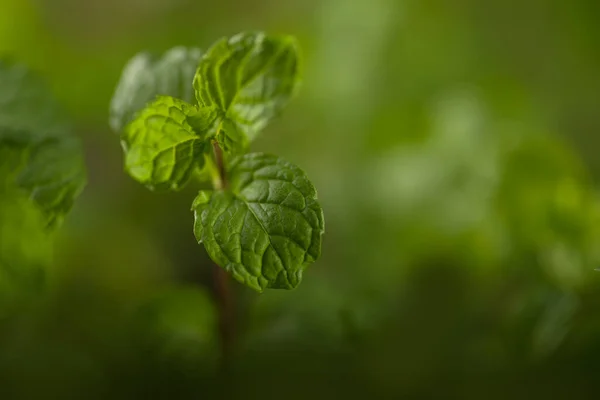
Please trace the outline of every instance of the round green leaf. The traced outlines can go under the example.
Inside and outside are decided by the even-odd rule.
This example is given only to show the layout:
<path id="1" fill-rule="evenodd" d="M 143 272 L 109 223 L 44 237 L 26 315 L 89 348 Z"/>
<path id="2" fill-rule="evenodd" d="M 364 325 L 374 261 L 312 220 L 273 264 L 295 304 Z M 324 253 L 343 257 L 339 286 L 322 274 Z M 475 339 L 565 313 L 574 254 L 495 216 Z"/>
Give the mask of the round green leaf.
<path id="1" fill-rule="evenodd" d="M 125 166 L 131 176 L 151 189 L 163 190 L 168 189 L 176 190 L 182 187 L 189 179 L 194 169 L 203 167 L 204 161 L 204 150 L 207 143 L 207 139 L 197 133 L 188 120 L 193 115 L 195 119 L 203 109 L 198 110 L 193 106 L 181 100 L 165 96 L 160 96 L 138 114 L 135 120 L 126 127 L 122 137 L 122 141 L 125 154 Z"/>
<path id="2" fill-rule="evenodd" d="M 298 167 L 275 156 L 258 153 L 252 153 L 238 158 L 227 172 L 230 184 L 227 190 L 214 192 L 210 197 L 201 192 L 202 199 L 195 201 L 195 234 L 198 241 L 203 243 L 210 257 L 219 265 L 232 274 L 235 279 L 258 291 L 268 288 L 293 289 L 300 283 L 304 269 L 320 256 L 324 222 L 323 211 L 317 200 L 316 190 L 303 171 Z"/>

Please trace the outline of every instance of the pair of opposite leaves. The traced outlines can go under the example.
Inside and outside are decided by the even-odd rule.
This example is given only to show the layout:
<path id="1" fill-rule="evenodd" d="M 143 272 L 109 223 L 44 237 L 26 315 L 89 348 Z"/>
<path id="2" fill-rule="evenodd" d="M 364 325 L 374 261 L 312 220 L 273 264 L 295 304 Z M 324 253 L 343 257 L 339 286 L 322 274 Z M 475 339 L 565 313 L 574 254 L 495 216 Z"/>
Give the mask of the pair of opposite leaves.
<path id="1" fill-rule="evenodd" d="M 218 40 L 204 55 L 197 49 L 174 48 L 157 61 L 145 53 L 137 56 L 126 66 L 111 104 L 111 126 L 120 133 L 125 154 L 125 168 L 131 176 L 153 190 L 178 190 L 193 176 L 207 178 L 206 172 L 215 174 L 218 169 L 211 155 L 216 144 L 225 154 L 226 186 L 200 192 L 192 204 L 195 217 L 194 232 L 198 241 L 203 243 L 210 257 L 239 281 L 258 291 L 268 288 L 292 289 L 300 283 L 303 270 L 320 256 L 324 221 L 322 209 L 317 201 L 315 188 L 300 168 L 275 156 L 258 153 L 243 154 L 251 140 L 281 111 L 295 93 L 299 82 L 299 60 L 295 39 L 284 36 L 273 36 L 252 32 Z"/>

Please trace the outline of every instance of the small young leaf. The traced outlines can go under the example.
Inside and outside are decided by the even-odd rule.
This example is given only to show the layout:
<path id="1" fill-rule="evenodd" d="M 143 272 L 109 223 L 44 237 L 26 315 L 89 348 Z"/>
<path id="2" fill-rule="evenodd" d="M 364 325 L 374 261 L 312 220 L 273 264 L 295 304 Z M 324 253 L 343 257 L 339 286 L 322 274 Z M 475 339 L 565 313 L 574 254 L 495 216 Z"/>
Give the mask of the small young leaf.
<path id="1" fill-rule="evenodd" d="M 125 67 L 112 99 L 110 107 L 110 126 L 116 132 L 120 132 L 134 118 L 136 113 L 142 109 L 158 95 L 171 96 L 178 98 L 190 103 L 195 99 L 191 84 L 202 53 L 200 49 L 195 48 L 175 47 L 164 54 L 162 58 L 157 59 L 148 53 L 141 53 L 133 57 Z"/>
<path id="2" fill-rule="evenodd" d="M 247 136 L 242 132 L 238 126 L 226 118 L 220 125 L 216 137 L 219 146 L 227 153 L 233 156 L 242 154 L 246 152 L 249 145 Z"/>
<path id="3" fill-rule="evenodd" d="M 293 289 L 300 283 L 304 269 L 320 256 L 322 235 L 324 231 L 324 221 L 323 212 L 318 202 L 315 188 L 300 168 L 277 157 L 253 152 L 234 161 L 228 172 L 230 185 L 227 190 L 214 192 L 206 204 L 206 195 L 202 193 L 203 199 L 194 201 L 195 235 L 199 242 L 203 242 L 210 257 L 219 265 L 232 274 L 235 279 L 258 291 L 268 288 Z"/>
<path id="4" fill-rule="evenodd" d="M 214 131 L 216 125 L 218 121 L 218 113 L 216 108 L 212 107 L 202 107 L 202 108 L 195 110 L 187 117 L 187 121 L 192 127 L 195 131 L 201 134 L 209 134 L 210 131 Z"/>
<path id="5" fill-rule="evenodd" d="M 194 170 L 203 166 L 204 158 L 203 154 L 208 138 L 196 132 L 189 122 L 189 118 L 193 116 L 196 121 L 201 118 L 197 115 L 204 110 L 209 114 L 210 109 L 202 109 L 198 110 L 193 106 L 175 98 L 160 95 L 156 100 L 138 114 L 136 118 L 126 127 L 122 137 L 123 145 L 125 152 L 125 166 L 131 176 L 151 189 L 163 190 L 168 189 L 177 190 L 185 184 Z"/>
<path id="6" fill-rule="evenodd" d="M 194 79 L 194 87 L 198 104 L 206 106 L 215 106 L 220 110 L 222 117 L 238 127 L 225 133 L 230 141 L 237 142 L 239 131 L 246 136 L 248 141 L 253 140 L 259 131 L 273 118 L 280 113 L 297 89 L 299 81 L 299 57 L 295 39 L 288 36 L 266 36 L 263 32 L 240 33 L 228 39 L 224 38 L 211 47 L 202 57 Z"/>

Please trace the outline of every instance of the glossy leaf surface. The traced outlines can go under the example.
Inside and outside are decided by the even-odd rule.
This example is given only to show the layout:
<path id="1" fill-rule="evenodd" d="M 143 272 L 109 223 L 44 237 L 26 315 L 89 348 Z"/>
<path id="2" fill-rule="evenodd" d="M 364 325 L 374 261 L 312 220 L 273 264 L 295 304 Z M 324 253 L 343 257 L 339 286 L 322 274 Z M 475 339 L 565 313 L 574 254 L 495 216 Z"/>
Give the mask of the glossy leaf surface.
<path id="1" fill-rule="evenodd" d="M 211 258 L 233 275 L 235 279 L 258 291 L 268 288 L 293 289 L 301 282 L 303 270 L 320 256 L 322 235 L 324 231 L 323 211 L 317 200 L 315 188 L 300 168 L 275 156 L 258 153 L 251 153 L 237 159 L 228 172 L 230 183 L 229 190 L 215 192 L 209 195 L 202 191 L 194 205 L 196 221 L 195 232 L 197 240 L 203 242 Z"/>

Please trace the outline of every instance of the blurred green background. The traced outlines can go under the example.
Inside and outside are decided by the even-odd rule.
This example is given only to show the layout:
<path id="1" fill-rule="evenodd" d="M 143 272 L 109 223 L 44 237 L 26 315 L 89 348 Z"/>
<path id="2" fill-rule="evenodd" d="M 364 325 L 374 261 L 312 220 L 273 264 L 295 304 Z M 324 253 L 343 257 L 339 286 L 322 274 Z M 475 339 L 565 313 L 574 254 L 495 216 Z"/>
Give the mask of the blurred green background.
<path id="1" fill-rule="evenodd" d="M 29 260 L 51 257 L 45 290 L 17 290 L 0 305 L 0 399 L 381 398 L 534 399 L 599 398 L 598 372 L 600 365 L 600 271 L 600 200 L 597 189 L 600 173 L 600 25 L 600 3 L 595 0 L 219 0 L 0 0 L 0 55 L 29 66 L 43 77 L 69 114 L 84 145 L 89 183 L 50 246 L 44 237 L 32 238 L 21 254 Z M 276 153 L 301 166 L 315 183 L 327 218 L 322 259 L 309 268 L 299 289 L 257 295 L 235 283 L 237 352 L 228 370 L 218 369 L 219 350 L 210 261 L 192 234 L 191 202 L 198 188 L 192 184 L 180 193 L 153 194 L 124 174 L 119 137 L 108 128 L 108 105 L 123 66 L 135 54 L 146 49 L 158 54 L 176 45 L 206 47 L 219 37 L 253 29 L 297 35 L 304 52 L 304 83 L 300 95 L 253 145 L 253 149 Z M 0 218 L 7 218 L 13 211 L 3 209 Z"/>

